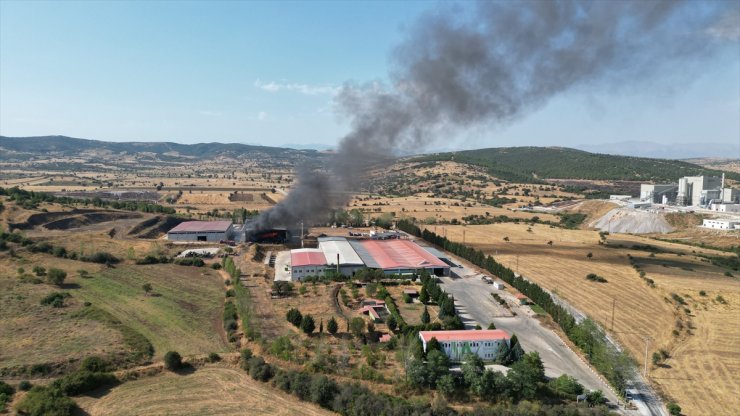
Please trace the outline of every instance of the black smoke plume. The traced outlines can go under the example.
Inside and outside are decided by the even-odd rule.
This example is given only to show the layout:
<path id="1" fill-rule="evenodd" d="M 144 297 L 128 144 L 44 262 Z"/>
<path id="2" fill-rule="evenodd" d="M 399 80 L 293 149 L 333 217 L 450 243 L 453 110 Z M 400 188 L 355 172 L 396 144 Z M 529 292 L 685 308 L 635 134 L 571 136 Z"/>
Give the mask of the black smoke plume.
<path id="1" fill-rule="evenodd" d="M 668 79 L 678 80 L 678 89 L 688 76 L 701 68 L 702 58 L 727 45 L 737 48 L 740 3 L 729 1 L 704 2 L 692 1 L 518 1 L 481 1 L 474 10 L 455 9 L 427 15 L 418 21 L 407 38 L 392 54 L 391 84 L 345 85 L 335 99 L 337 110 L 350 119 L 351 130 L 341 141 L 335 155 L 325 169 L 299 172 L 297 184 L 286 199 L 259 217 L 256 227 L 290 226 L 304 220 L 308 223 L 325 219 L 329 210 L 344 205 L 370 168 L 383 163 L 401 151 L 418 153 L 442 135 L 453 135 L 466 127 L 508 124 L 540 108 L 560 93 L 582 89 L 610 92 L 624 88 L 650 88 L 652 82 Z"/>

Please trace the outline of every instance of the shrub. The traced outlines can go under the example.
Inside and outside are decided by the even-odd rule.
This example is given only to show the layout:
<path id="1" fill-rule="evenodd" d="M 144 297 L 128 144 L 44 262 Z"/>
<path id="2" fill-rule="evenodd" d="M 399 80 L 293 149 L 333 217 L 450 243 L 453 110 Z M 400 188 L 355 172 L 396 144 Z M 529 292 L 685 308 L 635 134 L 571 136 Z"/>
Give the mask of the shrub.
<path id="1" fill-rule="evenodd" d="M 334 335 L 336 334 L 338 330 L 338 326 L 337 322 L 333 316 L 332 316 L 327 325 L 327 330 L 330 334 Z"/>
<path id="2" fill-rule="evenodd" d="M 250 359 L 251 359 L 253 355 L 252 351 L 248 348 L 245 348 L 240 351 L 241 365 L 242 369 L 248 369 L 247 364 L 249 360 Z"/>
<path id="3" fill-rule="evenodd" d="M 69 297 L 70 297 L 69 293 L 63 292 L 54 292 L 44 297 L 41 301 L 40 300 L 41 305 L 48 305 L 52 306 L 56 308 L 60 308 L 64 306 L 64 300 Z"/>
<path id="4" fill-rule="evenodd" d="M 111 254 L 107 252 L 97 252 L 89 256 L 85 256 L 80 260 L 84 261 L 102 264 L 116 264 L 120 262 L 120 259 Z"/>
<path id="5" fill-rule="evenodd" d="M 19 383 L 19 389 L 22 391 L 26 391 L 30 390 L 33 386 L 32 383 L 26 380 L 24 380 Z"/>
<path id="6" fill-rule="evenodd" d="M 38 266 L 34 266 L 33 271 L 36 275 L 37 276 L 41 277 L 46 275 L 46 270 L 44 267 L 40 266 L 36 265 Z"/>
<path id="7" fill-rule="evenodd" d="M 182 367 L 182 357 L 178 352 L 174 351 L 170 351 L 165 354 L 164 358 L 165 368 L 171 371 L 176 371 Z"/>
<path id="8" fill-rule="evenodd" d="M 50 268 L 47 275 L 47 281 L 51 284 L 58 285 L 56 286 L 61 286 L 64 282 L 68 274 L 63 270 L 55 268 Z"/>
<path id="9" fill-rule="evenodd" d="M 214 363 L 220 361 L 221 359 L 220 355 L 214 352 L 210 352 L 208 356 L 208 360 L 210 363 Z"/>
<path id="10" fill-rule="evenodd" d="M 211 266 L 212 269 L 216 270 L 220 270 L 222 267 L 220 263 L 213 263 Z"/>
<path id="11" fill-rule="evenodd" d="M 301 322 L 300 327 L 303 332 L 309 335 L 312 334 L 315 329 L 315 323 L 313 317 L 310 315 L 304 315 Z"/>
<path id="12" fill-rule="evenodd" d="M 260 357 L 252 357 L 248 362 L 249 374 L 253 379 L 265 382 L 272 378 L 274 374 L 274 370 L 270 365 L 266 363 L 264 359 Z"/>
<path id="13" fill-rule="evenodd" d="M 586 277 L 587 280 L 602 283 L 606 283 L 607 281 L 606 279 L 598 275 L 593 273 L 589 273 Z"/>
<path id="14" fill-rule="evenodd" d="M 700 296 L 706 296 L 707 294 L 705 290 L 700 290 L 699 293 Z"/>
<path id="15" fill-rule="evenodd" d="M 78 395 L 83 393 L 114 384 L 118 381 L 114 375 L 110 373 L 100 372 L 96 372 L 85 370 L 81 370 L 67 375 L 55 381 L 51 385 L 52 388 L 58 389 L 63 393 L 70 396 Z"/>
<path id="16" fill-rule="evenodd" d="M 226 297 L 235 297 L 235 293 L 234 289 L 228 289 L 226 292 Z"/>
<path id="17" fill-rule="evenodd" d="M 94 356 L 84 358 L 81 364 L 81 369 L 90 371 L 95 372 L 101 372 L 110 371 L 111 367 L 110 363 L 100 357 Z"/>
<path id="18" fill-rule="evenodd" d="M 303 317 L 299 310 L 295 308 L 291 308 L 287 313 L 286 315 L 286 319 L 292 324 L 297 327 L 301 325 L 303 318 Z"/>
<path id="19" fill-rule="evenodd" d="M 722 304 L 726 304 L 727 303 L 725 299 L 720 295 L 717 295 L 715 299 L 718 302 Z"/>
<path id="20" fill-rule="evenodd" d="M 669 412 L 672 416 L 680 416 L 682 410 L 680 406 L 674 402 L 670 402 L 672 403 L 668 403 L 667 408 Z"/>
<path id="21" fill-rule="evenodd" d="M 28 392 L 16 407 L 19 412 L 31 416 L 65 416 L 72 415 L 76 407 L 75 403 L 58 389 L 39 386 L 34 386 Z"/>

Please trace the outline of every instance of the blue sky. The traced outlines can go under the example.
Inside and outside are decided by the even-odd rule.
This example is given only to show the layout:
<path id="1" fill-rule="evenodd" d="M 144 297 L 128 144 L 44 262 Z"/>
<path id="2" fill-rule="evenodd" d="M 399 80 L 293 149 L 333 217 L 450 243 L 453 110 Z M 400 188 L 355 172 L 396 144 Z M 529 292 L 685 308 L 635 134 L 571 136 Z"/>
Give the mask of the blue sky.
<path id="1" fill-rule="evenodd" d="M 364 82 L 387 79 L 389 51 L 402 39 L 405 30 L 420 14 L 439 6 L 429 1 L 217 2 L 26 2 L 1 0 L 0 5 L 0 136 L 59 135 L 117 141 L 176 141 L 186 143 L 217 141 L 277 145 L 289 143 L 335 143 L 349 129 L 333 112 L 332 93 L 346 81 Z M 658 89 L 615 91 L 573 91 L 557 97 L 540 110 L 508 126 L 484 126 L 464 133 L 438 146 L 467 148 L 515 145 L 572 145 L 630 140 L 666 143 L 693 142 L 740 143 L 740 47 L 726 49 L 724 53 L 698 65 L 700 69 L 689 85 L 665 83 Z"/>

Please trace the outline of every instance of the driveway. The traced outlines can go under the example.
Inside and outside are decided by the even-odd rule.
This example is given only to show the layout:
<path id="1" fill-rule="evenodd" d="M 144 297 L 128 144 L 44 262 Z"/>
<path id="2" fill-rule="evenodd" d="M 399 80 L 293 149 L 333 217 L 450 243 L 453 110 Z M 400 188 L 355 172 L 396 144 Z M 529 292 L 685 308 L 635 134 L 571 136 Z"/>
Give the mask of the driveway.
<path id="1" fill-rule="evenodd" d="M 504 295 L 502 291 L 496 291 L 479 278 L 464 278 L 454 279 L 445 276 L 442 280 L 444 290 L 454 296 L 456 308 L 467 327 L 473 329 L 477 323 L 485 329 L 492 321 L 497 328 L 516 335 L 525 351 L 537 351 L 542 359 L 545 369 L 545 374 L 549 377 L 556 377 L 565 374 L 575 377 L 586 388 L 590 390 L 601 390 L 607 399 L 614 404 L 618 403 L 617 398 L 612 392 L 580 358 L 552 331 L 544 327 L 534 318 L 528 316 L 528 308 L 514 305 L 509 294 Z M 505 297 L 517 316 L 511 317 L 501 316 L 495 301 L 491 295 L 494 291 Z"/>

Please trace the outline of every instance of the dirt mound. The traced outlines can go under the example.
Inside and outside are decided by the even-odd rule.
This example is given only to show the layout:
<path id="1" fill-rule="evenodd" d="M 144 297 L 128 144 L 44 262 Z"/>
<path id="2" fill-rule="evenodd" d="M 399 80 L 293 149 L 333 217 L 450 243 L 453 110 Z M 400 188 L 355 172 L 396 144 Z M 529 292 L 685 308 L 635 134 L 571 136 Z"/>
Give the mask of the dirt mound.
<path id="1" fill-rule="evenodd" d="M 617 208 L 611 210 L 599 219 L 589 224 L 589 226 L 604 231 L 615 233 L 630 233 L 634 234 L 655 233 L 668 233 L 674 231 L 673 227 L 667 222 L 664 215 L 660 213 L 648 211 L 641 211 L 628 208 Z"/>
<path id="2" fill-rule="evenodd" d="M 129 231 L 128 235 L 146 239 L 157 238 L 184 221 L 186 220 L 183 219 L 171 216 L 158 216 L 145 220 L 138 224 Z"/>
<path id="3" fill-rule="evenodd" d="M 100 211 L 102 212 L 93 212 L 70 216 L 49 222 L 43 225 L 47 230 L 64 230 L 102 223 L 125 219 L 140 218 L 142 214 L 134 212 Z"/>

